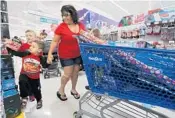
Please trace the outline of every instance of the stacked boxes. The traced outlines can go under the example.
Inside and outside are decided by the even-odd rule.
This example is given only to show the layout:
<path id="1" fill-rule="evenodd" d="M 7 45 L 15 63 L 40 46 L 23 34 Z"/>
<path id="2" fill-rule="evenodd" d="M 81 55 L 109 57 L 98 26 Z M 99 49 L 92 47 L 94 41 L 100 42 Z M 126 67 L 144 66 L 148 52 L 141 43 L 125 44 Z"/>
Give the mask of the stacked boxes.
<path id="1" fill-rule="evenodd" d="M 15 82 L 14 72 L 13 63 L 12 57 L 9 55 L 1 55 L 1 81 L 3 97 L 3 101 L 5 113 L 7 118 L 14 118 L 19 115 L 21 111 L 20 104 L 20 96 L 19 96 Z"/>

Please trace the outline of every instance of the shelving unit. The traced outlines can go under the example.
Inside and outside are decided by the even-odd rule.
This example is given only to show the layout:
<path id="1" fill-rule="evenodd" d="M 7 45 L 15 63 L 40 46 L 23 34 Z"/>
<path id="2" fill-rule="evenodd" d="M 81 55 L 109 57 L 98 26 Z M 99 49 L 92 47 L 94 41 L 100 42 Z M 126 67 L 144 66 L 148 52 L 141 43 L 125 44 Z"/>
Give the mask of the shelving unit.
<path id="1" fill-rule="evenodd" d="M 14 118 L 20 114 L 21 112 L 20 102 L 20 98 L 15 81 L 14 71 L 13 60 L 11 56 L 12 55 L 1 55 L 1 114 L 3 117 L 4 118 Z"/>

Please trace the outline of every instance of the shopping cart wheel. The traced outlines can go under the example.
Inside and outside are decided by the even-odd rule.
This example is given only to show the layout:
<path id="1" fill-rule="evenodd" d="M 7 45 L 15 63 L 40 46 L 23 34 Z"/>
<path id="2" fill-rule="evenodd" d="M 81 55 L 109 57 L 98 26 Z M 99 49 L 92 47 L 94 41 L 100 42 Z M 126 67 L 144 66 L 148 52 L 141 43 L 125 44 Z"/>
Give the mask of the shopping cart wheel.
<path id="1" fill-rule="evenodd" d="M 102 97 L 98 95 L 95 96 L 96 100 L 99 100 L 100 101 Z"/>
<path id="2" fill-rule="evenodd" d="M 61 73 L 60 72 L 57 74 L 59 78 L 60 76 L 61 78 Z"/>
<path id="3" fill-rule="evenodd" d="M 79 115 L 78 112 L 74 112 L 73 117 L 74 118 L 81 118 L 83 117 Z"/>
<path id="4" fill-rule="evenodd" d="M 61 77 L 61 72 L 58 68 L 57 72 L 57 76 L 60 77 Z"/>

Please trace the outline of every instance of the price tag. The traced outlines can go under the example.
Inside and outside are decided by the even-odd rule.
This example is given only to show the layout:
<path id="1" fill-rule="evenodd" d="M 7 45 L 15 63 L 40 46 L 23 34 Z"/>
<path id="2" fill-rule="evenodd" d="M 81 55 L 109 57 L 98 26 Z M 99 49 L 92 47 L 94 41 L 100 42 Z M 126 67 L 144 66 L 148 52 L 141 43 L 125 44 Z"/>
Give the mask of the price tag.
<path id="1" fill-rule="evenodd" d="M 161 22 L 163 23 L 167 23 L 169 21 L 165 20 L 163 21 Z"/>

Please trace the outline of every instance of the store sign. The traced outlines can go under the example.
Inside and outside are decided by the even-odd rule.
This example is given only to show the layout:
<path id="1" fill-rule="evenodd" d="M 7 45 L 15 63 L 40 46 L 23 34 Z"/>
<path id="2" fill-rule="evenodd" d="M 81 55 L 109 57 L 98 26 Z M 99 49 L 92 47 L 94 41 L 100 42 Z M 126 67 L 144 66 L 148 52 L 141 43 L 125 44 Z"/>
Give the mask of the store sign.
<path id="1" fill-rule="evenodd" d="M 167 20 L 175 18 L 175 10 L 169 10 L 165 9 L 167 10 L 161 10 L 159 13 L 159 14 L 161 18 L 161 20 Z"/>
<path id="2" fill-rule="evenodd" d="M 148 14 L 149 14 L 152 15 L 150 14 L 158 13 L 161 9 L 159 7 L 158 9 L 150 10 L 149 9 Z"/>
<path id="3" fill-rule="evenodd" d="M 45 17 L 40 17 L 40 22 L 43 23 L 56 24 L 58 24 L 58 20 L 56 19 Z"/>

